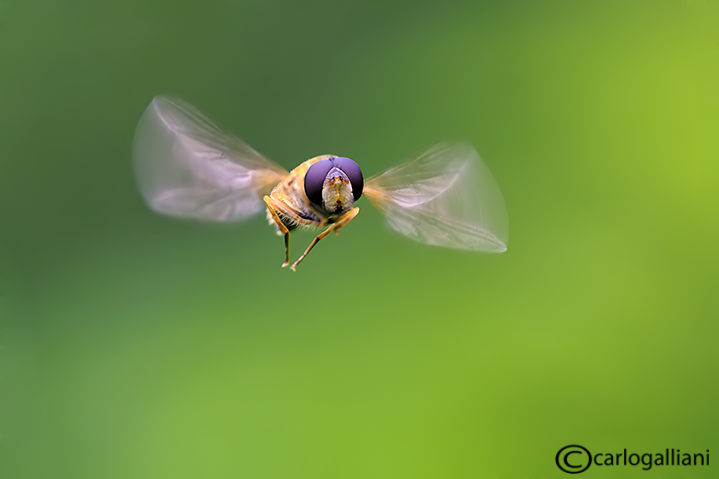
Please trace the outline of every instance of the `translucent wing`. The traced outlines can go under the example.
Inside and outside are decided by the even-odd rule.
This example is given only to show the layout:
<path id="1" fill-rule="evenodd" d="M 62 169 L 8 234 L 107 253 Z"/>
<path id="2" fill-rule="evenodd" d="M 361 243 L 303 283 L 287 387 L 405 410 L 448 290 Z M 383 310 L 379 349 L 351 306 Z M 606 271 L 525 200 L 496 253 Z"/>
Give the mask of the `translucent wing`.
<path id="1" fill-rule="evenodd" d="M 264 207 L 263 196 L 287 174 L 286 170 L 268 160 L 237 138 L 224 132 L 198 110 L 182 100 L 156 96 L 145 111 L 137 127 L 133 143 L 134 164 L 139 187 L 145 199 L 152 209 L 166 215 L 204 220 L 226 222 L 244 219 L 258 212 Z"/>
<path id="2" fill-rule="evenodd" d="M 464 144 L 439 144 L 416 159 L 400 165 L 367 180 L 364 193 L 370 201 L 386 218 L 392 228 L 414 240 L 431 245 L 490 252 L 502 252 L 506 250 L 508 235 L 508 223 L 506 209 L 502 195 L 491 173 L 471 146 Z"/>

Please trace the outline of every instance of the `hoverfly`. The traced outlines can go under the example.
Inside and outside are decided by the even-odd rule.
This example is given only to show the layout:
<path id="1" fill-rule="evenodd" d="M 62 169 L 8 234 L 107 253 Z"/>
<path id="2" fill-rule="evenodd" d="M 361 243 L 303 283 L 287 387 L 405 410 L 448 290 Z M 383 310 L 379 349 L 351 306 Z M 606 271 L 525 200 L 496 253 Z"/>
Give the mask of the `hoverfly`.
<path id="1" fill-rule="evenodd" d="M 394 230 L 416 241 L 432 245 L 490 252 L 506 251 L 507 229 L 506 211 L 501 193 L 491 174 L 472 147 L 465 144 L 440 144 L 417 158 L 372 177 L 365 182 L 360 167 L 351 159 L 334 155 L 317 156 L 304 162 L 290 172 L 264 157 L 236 137 L 223 131 L 193 106 L 179 99 L 156 96 L 145 111 L 137 127 L 133 144 L 134 161 L 139 188 L 145 200 L 154 211 L 171 216 L 218 222 L 241 221 L 266 208 L 268 220 L 284 238 L 285 250 L 284 268 L 290 264 L 289 239 L 292 230 L 303 227 L 325 228 L 290 267 L 293 271 L 320 240 L 349 223 L 359 212 L 356 202 L 364 194 L 383 215 Z"/>

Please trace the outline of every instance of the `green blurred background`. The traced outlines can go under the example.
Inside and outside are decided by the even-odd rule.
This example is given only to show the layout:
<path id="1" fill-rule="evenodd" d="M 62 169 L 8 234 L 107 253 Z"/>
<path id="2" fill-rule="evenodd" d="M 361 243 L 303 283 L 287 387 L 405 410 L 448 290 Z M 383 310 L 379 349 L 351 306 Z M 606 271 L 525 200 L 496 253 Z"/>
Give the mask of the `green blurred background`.
<path id="1" fill-rule="evenodd" d="M 4 0 L 0 4 L 0 289 L 2 377 L 1 478 L 398 478 L 565 477 L 553 462 L 559 447 L 579 443 L 594 452 L 714 451 L 716 465 L 702 468 L 653 468 L 646 477 L 719 477 L 719 305 L 719 9 L 714 1 L 632 2 L 478 2 L 464 7 L 380 2 L 89 2 Z M 323 241 L 296 273 L 281 269 L 283 244 L 261 216 L 243 224 L 221 227 L 163 218 L 148 211 L 134 187 L 130 156 L 132 133 L 142 111 L 156 93 L 182 97 L 286 168 L 318 154 L 337 153 L 356 159 L 369 176 L 442 140 L 472 141 L 496 176 L 507 202 L 510 221 L 509 251 L 493 256 L 426 247 L 393 234 L 364 199 L 361 214 L 338 236 Z M 640 467 L 591 467 L 582 477 L 636 477 Z M 295 257 L 312 236 L 305 234 L 293 239 Z"/>

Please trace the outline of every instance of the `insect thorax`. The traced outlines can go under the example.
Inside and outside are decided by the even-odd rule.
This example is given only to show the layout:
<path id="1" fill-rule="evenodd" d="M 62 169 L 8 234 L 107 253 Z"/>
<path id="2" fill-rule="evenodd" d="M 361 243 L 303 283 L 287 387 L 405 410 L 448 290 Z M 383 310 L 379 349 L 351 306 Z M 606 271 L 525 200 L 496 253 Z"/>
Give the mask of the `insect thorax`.
<path id="1" fill-rule="evenodd" d="M 291 173 L 286 179 L 281 182 L 271 191 L 270 196 L 283 204 L 287 211 L 277 211 L 278 216 L 284 225 L 290 230 L 305 227 L 320 227 L 326 223 L 327 219 L 311 206 L 304 192 L 303 185 L 300 177 Z M 268 210 L 268 220 L 270 224 L 276 224 Z"/>

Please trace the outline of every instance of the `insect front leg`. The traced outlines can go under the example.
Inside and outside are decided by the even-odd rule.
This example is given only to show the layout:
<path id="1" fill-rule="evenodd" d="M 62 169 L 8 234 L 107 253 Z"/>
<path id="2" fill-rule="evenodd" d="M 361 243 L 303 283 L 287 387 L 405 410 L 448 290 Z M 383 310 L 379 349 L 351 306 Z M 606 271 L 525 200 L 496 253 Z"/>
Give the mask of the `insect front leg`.
<path id="1" fill-rule="evenodd" d="M 284 224 L 281 220 L 279 214 L 279 208 L 281 208 L 274 199 L 268 196 L 264 196 L 264 200 L 271 215 L 284 235 L 285 251 L 285 260 L 281 267 L 285 267 L 289 265 L 289 243 L 290 231 Z"/>
<path id="2" fill-rule="evenodd" d="M 303 254 L 295 261 L 291 267 L 292 271 L 296 271 L 296 268 L 299 264 L 309 253 L 317 243 L 331 232 L 336 231 L 354 218 L 359 213 L 359 208 L 355 207 L 338 218 L 337 221 L 324 231 L 318 235 L 316 237 L 310 244 Z"/>

